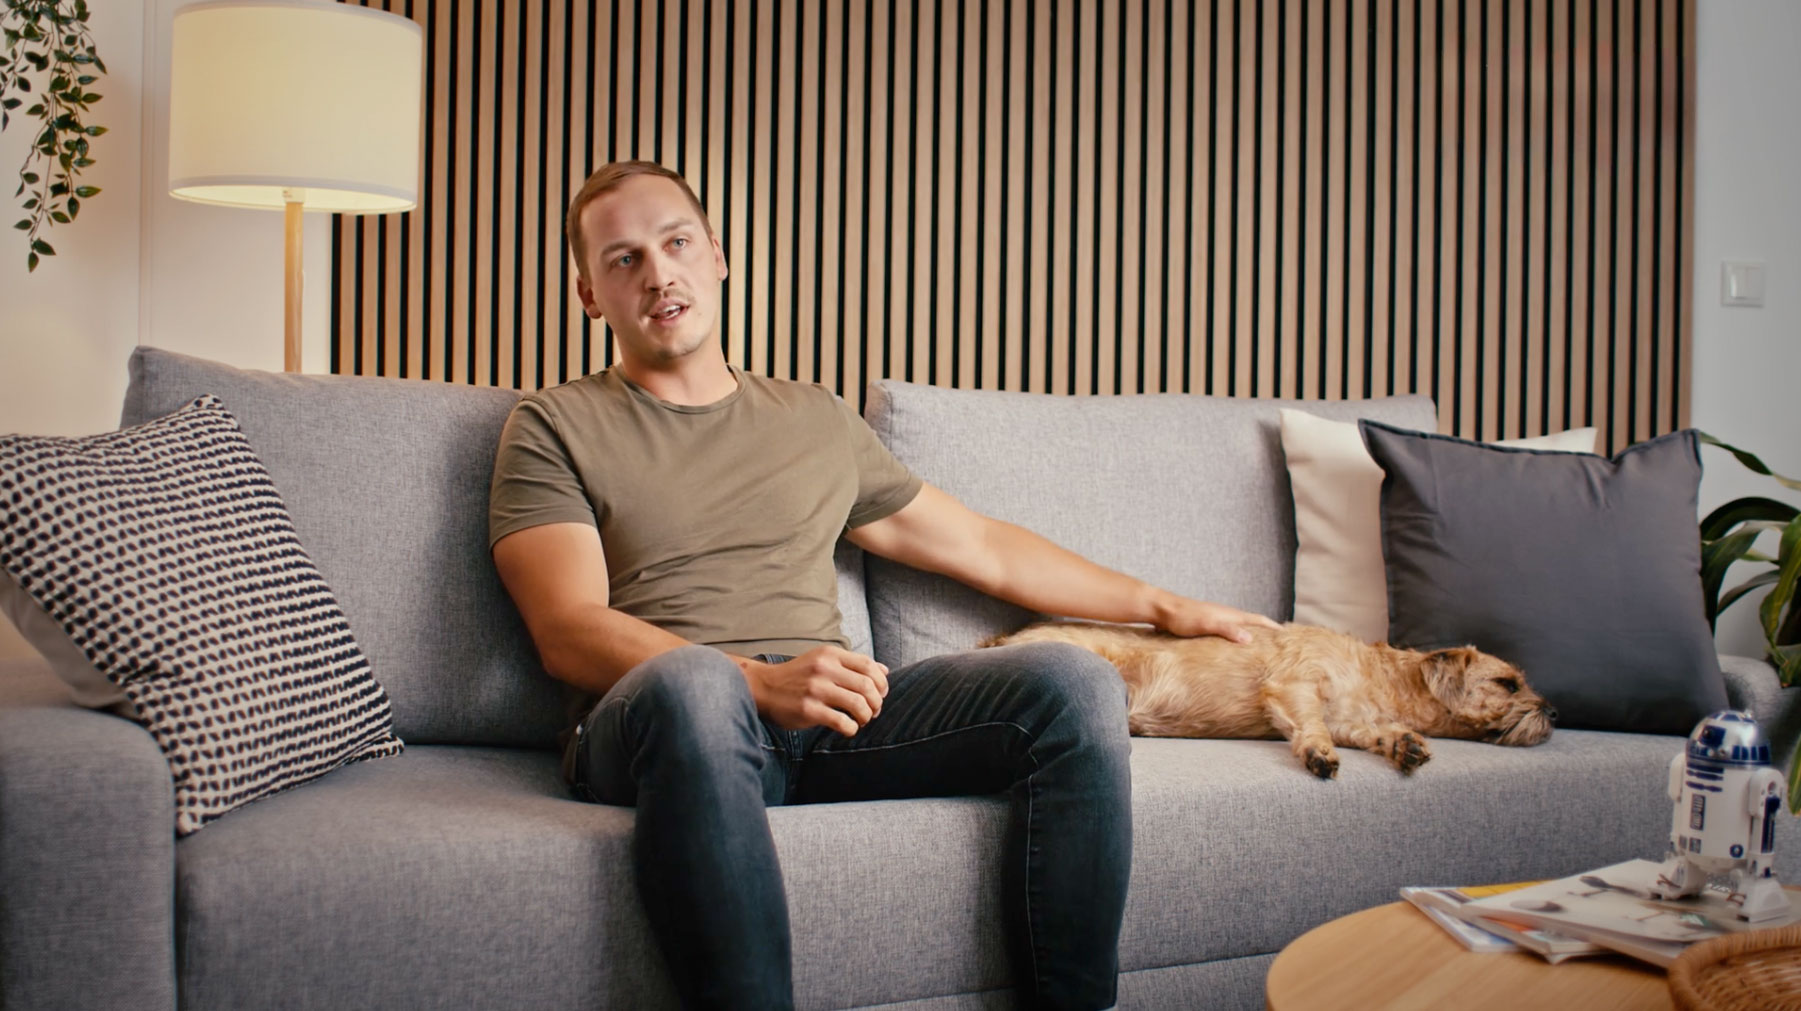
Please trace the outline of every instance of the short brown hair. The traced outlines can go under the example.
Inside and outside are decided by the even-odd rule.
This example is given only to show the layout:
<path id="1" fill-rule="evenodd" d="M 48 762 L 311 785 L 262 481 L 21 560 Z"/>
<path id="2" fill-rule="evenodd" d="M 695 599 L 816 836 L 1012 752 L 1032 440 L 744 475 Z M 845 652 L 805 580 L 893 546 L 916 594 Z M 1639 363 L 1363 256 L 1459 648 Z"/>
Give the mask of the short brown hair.
<path id="1" fill-rule="evenodd" d="M 572 200 L 566 216 L 566 237 L 572 250 L 579 275 L 585 276 L 586 241 L 580 226 L 580 216 L 592 201 L 617 188 L 632 177 L 647 175 L 662 177 L 676 182 L 692 204 L 711 238 L 713 231 L 705 209 L 683 175 L 657 163 L 644 159 L 607 163 L 590 175 Z"/>

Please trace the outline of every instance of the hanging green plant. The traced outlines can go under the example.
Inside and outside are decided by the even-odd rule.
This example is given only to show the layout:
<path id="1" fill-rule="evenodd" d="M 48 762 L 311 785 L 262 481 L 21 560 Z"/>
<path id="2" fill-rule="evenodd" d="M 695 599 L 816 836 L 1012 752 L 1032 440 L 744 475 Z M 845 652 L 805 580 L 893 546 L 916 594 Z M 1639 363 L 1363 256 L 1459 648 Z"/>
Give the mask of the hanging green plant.
<path id="1" fill-rule="evenodd" d="M 4 50 L 0 52 L 0 131 L 10 126 L 10 116 L 29 100 L 34 102 L 22 114 L 41 123 L 21 171 L 15 197 L 26 196 L 22 208 L 30 214 L 13 226 L 27 233 L 29 271 L 35 271 L 41 256 L 55 255 L 55 249 L 39 234 L 53 224 L 68 224 L 80 213 L 81 202 L 102 192 L 99 187 L 77 183 L 81 172 L 94 164 L 88 141 L 106 133 L 106 127 L 84 123 L 84 117 L 103 96 L 88 89 L 106 69 L 97 52 L 88 25 L 88 0 L 0 0 L 0 29 L 4 38 Z M 50 77 L 41 91 L 34 91 L 31 75 Z"/>

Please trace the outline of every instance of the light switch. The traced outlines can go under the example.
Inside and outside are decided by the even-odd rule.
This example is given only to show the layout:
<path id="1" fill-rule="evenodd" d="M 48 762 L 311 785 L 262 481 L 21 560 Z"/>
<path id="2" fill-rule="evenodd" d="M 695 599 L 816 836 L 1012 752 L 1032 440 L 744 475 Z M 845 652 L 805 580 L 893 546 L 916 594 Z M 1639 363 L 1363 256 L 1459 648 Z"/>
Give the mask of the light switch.
<path id="1" fill-rule="evenodd" d="M 1722 262 L 1722 304 L 1729 306 L 1762 307 L 1764 298 L 1764 284 L 1765 264 L 1761 261 L 1729 261 Z"/>

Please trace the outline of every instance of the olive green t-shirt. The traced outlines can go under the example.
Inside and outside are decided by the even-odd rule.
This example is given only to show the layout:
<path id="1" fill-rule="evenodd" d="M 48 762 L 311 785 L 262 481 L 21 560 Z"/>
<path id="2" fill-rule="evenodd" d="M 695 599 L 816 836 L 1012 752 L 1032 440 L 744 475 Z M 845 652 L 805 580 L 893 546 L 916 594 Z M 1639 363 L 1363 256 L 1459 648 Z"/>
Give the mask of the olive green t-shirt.
<path id="1" fill-rule="evenodd" d="M 737 390 L 716 403 L 693 407 L 662 401 L 612 369 L 530 395 L 513 408 L 502 433 L 491 487 L 490 545 L 516 531 L 547 523 L 580 522 L 597 526 L 605 552 L 610 606 L 692 641 L 746 656 L 762 653 L 798 654 L 825 642 L 849 646 L 841 631 L 833 553 L 842 532 L 892 515 L 913 500 L 923 483 L 885 449 L 854 409 L 822 386 L 749 375 L 733 367 Z"/>

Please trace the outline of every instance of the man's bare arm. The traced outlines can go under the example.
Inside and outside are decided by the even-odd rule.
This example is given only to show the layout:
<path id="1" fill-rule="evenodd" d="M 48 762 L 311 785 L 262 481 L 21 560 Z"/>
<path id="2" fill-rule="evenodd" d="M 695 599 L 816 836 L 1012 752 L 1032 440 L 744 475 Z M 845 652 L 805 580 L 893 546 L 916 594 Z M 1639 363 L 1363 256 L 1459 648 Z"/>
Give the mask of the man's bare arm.
<path id="1" fill-rule="evenodd" d="M 986 593 L 1040 612 L 1114 622 L 1144 622 L 1180 636 L 1212 634 L 1243 641 L 1250 627 L 1275 625 L 1267 618 L 1222 605 L 1182 597 L 1094 563 L 1026 529 L 979 514 L 928 483 L 910 504 L 887 518 L 850 530 L 846 536 L 864 549 L 911 566 L 947 575 Z"/>
<path id="2" fill-rule="evenodd" d="M 605 555 L 596 528 L 583 523 L 556 523 L 526 528 L 504 537 L 493 546 L 493 558 L 501 578 L 524 620 L 549 674 L 596 695 L 604 695 L 621 676 L 646 659 L 687 644 L 682 638 L 610 607 Z"/>
<path id="3" fill-rule="evenodd" d="M 503 582 L 524 619 L 546 669 L 553 677 L 602 696 L 624 675 L 644 660 L 688 644 L 681 637 L 610 607 L 605 555 L 597 530 L 583 523 L 555 523 L 528 528 L 503 537 L 493 548 L 494 561 Z M 878 713 L 887 690 L 886 668 L 867 656 L 825 645 L 784 664 L 773 665 L 733 656 L 746 678 L 759 711 L 779 725 L 793 730 L 823 724 L 849 737 Z"/>

